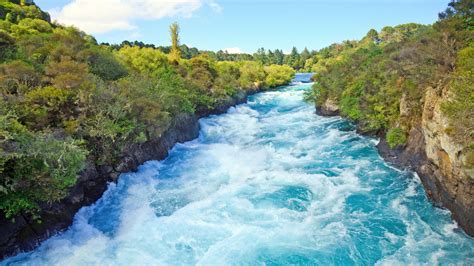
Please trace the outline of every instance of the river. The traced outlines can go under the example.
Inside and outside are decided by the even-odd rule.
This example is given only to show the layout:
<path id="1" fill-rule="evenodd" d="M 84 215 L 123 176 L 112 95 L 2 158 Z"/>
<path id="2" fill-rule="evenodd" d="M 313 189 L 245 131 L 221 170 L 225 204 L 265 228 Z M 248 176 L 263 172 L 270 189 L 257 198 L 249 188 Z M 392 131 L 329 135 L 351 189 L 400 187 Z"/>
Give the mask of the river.
<path id="1" fill-rule="evenodd" d="M 315 115 L 315 108 L 302 100 L 304 91 L 309 89 L 312 84 L 295 83 L 277 90 L 259 93 L 249 97 L 248 103 L 231 108 L 226 114 L 200 119 L 201 130 L 199 139 L 175 146 L 164 161 L 150 161 L 141 166 L 136 173 L 122 174 L 117 184 L 111 184 L 102 198 L 92 206 L 82 208 L 76 216 L 73 225 L 65 232 L 48 240 L 35 250 L 3 261 L 1 265 L 195 265 L 270 265 L 293 264 L 301 265 L 356 264 L 404 265 L 409 264 L 474 264 L 474 239 L 467 236 L 451 219 L 448 211 L 433 207 L 427 198 L 418 177 L 410 172 L 397 170 L 386 164 L 378 154 L 375 147 L 377 140 L 358 135 L 350 123 L 338 117 L 327 118 Z"/>

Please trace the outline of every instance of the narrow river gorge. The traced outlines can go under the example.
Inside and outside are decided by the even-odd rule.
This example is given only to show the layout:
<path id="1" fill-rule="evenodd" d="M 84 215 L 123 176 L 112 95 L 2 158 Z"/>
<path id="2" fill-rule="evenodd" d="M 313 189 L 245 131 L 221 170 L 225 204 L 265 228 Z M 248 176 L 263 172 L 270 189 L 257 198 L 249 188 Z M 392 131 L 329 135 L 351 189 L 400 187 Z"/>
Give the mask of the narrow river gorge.
<path id="1" fill-rule="evenodd" d="M 150 161 L 141 166 L 136 173 L 122 174 L 117 184 L 111 184 L 102 198 L 92 206 L 82 208 L 68 231 L 46 241 L 36 250 L 5 260 L 0 264 L 57 265 L 207 265 L 346 264 L 474 264 L 474 239 L 469 237 L 451 220 L 449 212 L 432 206 L 417 176 L 412 173 L 395 169 L 383 161 L 375 147 L 377 140 L 356 134 L 354 127 L 342 118 L 316 116 L 314 106 L 303 101 L 303 94 L 311 85 L 296 82 L 289 86 L 249 96 L 248 103 L 231 108 L 226 114 L 200 119 L 201 131 L 198 139 L 182 144 L 177 144 L 164 161 Z"/>

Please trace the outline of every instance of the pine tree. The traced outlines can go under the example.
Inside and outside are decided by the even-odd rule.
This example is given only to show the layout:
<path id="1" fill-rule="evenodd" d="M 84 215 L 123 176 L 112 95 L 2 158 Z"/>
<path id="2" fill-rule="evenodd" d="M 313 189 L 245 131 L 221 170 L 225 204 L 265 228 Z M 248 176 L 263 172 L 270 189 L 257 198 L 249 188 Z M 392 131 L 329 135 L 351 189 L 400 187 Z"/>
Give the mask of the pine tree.
<path id="1" fill-rule="evenodd" d="M 295 68 L 299 68 L 300 59 L 300 55 L 296 47 L 293 47 L 291 52 L 288 64 L 292 67 Z"/>
<path id="2" fill-rule="evenodd" d="M 305 47 L 301 54 L 301 58 L 303 61 L 303 62 L 310 58 L 311 56 L 311 55 L 308 49 Z"/>
<path id="3" fill-rule="evenodd" d="M 285 57 L 283 52 L 284 51 L 276 49 L 278 50 L 275 50 L 274 54 L 276 62 L 275 63 L 279 65 L 282 65 L 284 61 L 284 57 Z"/>
<path id="4" fill-rule="evenodd" d="M 270 50 L 268 50 L 267 61 L 268 64 L 276 64 L 276 61 L 274 53 Z"/>
<path id="5" fill-rule="evenodd" d="M 262 47 L 261 49 L 260 47 L 254 55 L 255 62 L 256 61 L 263 63 L 261 64 L 266 64 L 267 61 L 265 49 Z"/>

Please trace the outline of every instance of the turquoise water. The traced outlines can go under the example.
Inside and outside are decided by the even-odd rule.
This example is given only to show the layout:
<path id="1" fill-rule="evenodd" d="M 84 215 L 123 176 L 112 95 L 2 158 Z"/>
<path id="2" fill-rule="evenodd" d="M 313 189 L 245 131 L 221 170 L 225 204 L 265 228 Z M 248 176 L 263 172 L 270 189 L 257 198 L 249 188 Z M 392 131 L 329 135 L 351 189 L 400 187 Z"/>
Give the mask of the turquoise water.
<path id="1" fill-rule="evenodd" d="M 276 91 L 261 93 L 250 97 L 249 102 L 231 109 L 225 114 L 200 120 L 202 130 L 197 140 L 175 146 L 166 160 L 146 162 L 137 173 L 122 174 L 117 184 L 110 184 L 106 193 L 95 205 L 81 209 L 69 230 L 45 242 L 37 249 L 2 262 L 1 264 L 53 265 L 324 265 L 336 264 L 341 265 L 474 264 L 474 239 L 466 236 L 450 218 L 449 212 L 432 207 L 417 176 L 409 172 L 400 171 L 389 166 L 380 158 L 375 148 L 376 140 L 357 135 L 352 125 L 340 118 L 324 118 L 314 114 L 314 107 L 301 101 L 304 91 L 310 88 L 311 84 L 295 84 Z"/>

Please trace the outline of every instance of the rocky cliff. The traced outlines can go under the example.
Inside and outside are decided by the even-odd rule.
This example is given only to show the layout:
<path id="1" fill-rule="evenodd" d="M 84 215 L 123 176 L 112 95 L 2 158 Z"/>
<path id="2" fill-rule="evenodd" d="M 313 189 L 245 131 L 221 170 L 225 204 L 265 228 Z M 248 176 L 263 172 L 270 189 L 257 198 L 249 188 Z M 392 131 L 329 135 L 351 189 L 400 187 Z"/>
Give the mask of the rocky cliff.
<path id="1" fill-rule="evenodd" d="M 410 169 L 417 172 L 421 179 L 427 194 L 437 206 L 446 208 L 451 211 L 453 219 L 470 235 L 474 236 L 474 171 L 466 161 L 468 154 L 465 147 L 457 143 L 448 133 L 449 123 L 441 110 L 441 104 L 449 98 L 449 91 L 445 88 L 427 88 L 424 96 L 423 107 L 421 118 L 415 120 L 409 132 L 406 144 L 392 149 L 389 146 L 385 138 L 385 132 L 370 132 L 380 138 L 378 149 L 381 155 L 389 162 L 399 167 Z M 327 100 L 324 104 L 317 108 L 317 114 L 325 116 L 337 115 L 339 111 L 337 104 L 331 100 Z M 400 117 L 411 114 L 410 106 L 402 96 L 400 103 Z"/>
<path id="2" fill-rule="evenodd" d="M 425 186 L 431 192 L 430 196 L 445 207 L 451 210 L 453 217 L 468 234 L 474 235 L 474 175 L 472 171 L 465 163 L 467 154 L 465 147 L 459 144 L 447 133 L 449 128 L 449 123 L 447 119 L 443 114 L 441 110 L 441 104 L 449 98 L 449 91 L 445 89 L 428 88 L 425 95 L 421 126 L 423 134 L 425 147 L 424 150 L 429 163 L 420 167 L 420 171 L 425 177 L 430 179 Z"/>
<path id="3" fill-rule="evenodd" d="M 339 106 L 338 106 L 336 101 L 330 98 L 329 98 L 325 100 L 325 102 L 320 106 L 316 106 L 316 110 L 317 114 L 324 116 L 335 116 L 339 115 Z"/>
<path id="4" fill-rule="evenodd" d="M 230 97 L 213 109 L 202 108 L 197 110 L 197 114 L 184 114 L 176 116 L 167 131 L 159 138 L 150 140 L 144 143 L 134 144 L 126 148 L 123 152 L 120 161 L 114 165 L 97 166 L 91 159 L 87 163 L 86 169 L 79 176 L 76 185 L 70 189 L 69 195 L 59 203 L 49 204 L 43 204 L 41 214 L 41 223 L 37 223 L 32 217 L 26 215 L 16 216 L 13 223 L 0 214 L 0 259 L 17 253 L 33 249 L 46 239 L 60 232 L 70 226 L 76 213 L 81 207 L 89 205 L 98 200 L 107 188 L 107 183 L 116 181 L 121 173 L 135 171 L 138 166 L 149 160 L 162 160 L 168 155 L 168 151 L 177 143 L 188 141 L 197 137 L 199 133 L 199 126 L 198 119 L 205 116 L 224 113 L 230 107 L 245 102 L 248 95 L 257 91 L 240 92 Z"/>

